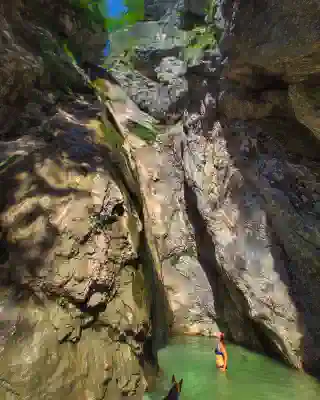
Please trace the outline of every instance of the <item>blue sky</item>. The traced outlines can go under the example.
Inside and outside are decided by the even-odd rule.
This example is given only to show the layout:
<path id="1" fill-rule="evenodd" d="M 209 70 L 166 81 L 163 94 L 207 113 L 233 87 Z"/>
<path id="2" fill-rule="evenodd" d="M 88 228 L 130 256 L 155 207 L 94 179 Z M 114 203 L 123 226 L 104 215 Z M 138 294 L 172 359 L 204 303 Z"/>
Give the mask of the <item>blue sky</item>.
<path id="1" fill-rule="evenodd" d="M 127 8 L 124 4 L 124 0 L 103 0 L 107 3 L 106 4 L 107 13 L 109 17 L 114 18 L 120 17 L 122 13 L 124 13 L 127 9 Z M 109 39 L 106 44 L 106 46 L 104 50 L 104 56 L 110 55 L 111 47 Z"/>
<path id="2" fill-rule="evenodd" d="M 105 0 L 107 4 L 108 15 L 113 18 L 120 17 L 122 13 L 126 11 L 126 7 L 124 4 L 124 0 Z"/>

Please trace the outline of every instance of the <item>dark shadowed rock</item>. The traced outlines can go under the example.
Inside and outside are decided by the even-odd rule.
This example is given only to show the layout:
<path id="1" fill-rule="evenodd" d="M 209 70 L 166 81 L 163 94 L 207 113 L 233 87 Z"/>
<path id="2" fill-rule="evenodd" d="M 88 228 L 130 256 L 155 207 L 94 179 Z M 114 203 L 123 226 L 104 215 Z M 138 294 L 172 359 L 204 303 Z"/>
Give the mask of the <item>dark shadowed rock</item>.
<path id="1" fill-rule="evenodd" d="M 254 68 L 258 74 L 267 75 L 278 77 L 290 83 L 306 80 L 319 73 L 319 43 L 320 39 L 319 4 L 318 0 L 299 0 L 279 2 L 275 0 L 253 1 L 242 1 L 226 0 L 222 2 L 223 15 L 227 23 L 227 27 L 221 47 L 224 53 L 228 55 L 229 59 L 226 70 L 234 77 L 240 78 L 240 69 L 244 67 Z"/>
<path id="2" fill-rule="evenodd" d="M 319 201 L 319 116 L 318 107 L 320 48 L 319 3 L 315 1 L 278 2 L 271 0 L 261 2 L 239 1 L 222 1 L 222 12 L 227 26 L 221 45 L 223 57 L 223 80 L 220 86 L 219 111 L 224 117 L 214 140 L 221 143 L 227 179 L 226 189 L 221 192 L 219 203 L 215 200 L 215 208 L 221 209 L 233 228 L 227 235 L 224 227 L 219 235 L 214 229 L 216 250 L 222 268 L 222 277 L 230 291 L 242 295 L 245 300 L 241 313 L 247 314 L 253 323 L 252 330 L 268 352 L 277 353 L 292 364 L 318 374 L 320 365 L 319 336 L 316 320 L 320 317 L 320 303 L 316 294 L 319 290 L 318 280 L 320 239 L 319 211 L 316 206 Z M 240 342 L 246 342 L 246 334 L 239 334 L 239 330 L 228 315 L 227 306 L 221 305 L 223 318 L 227 320 L 233 337 Z"/>
<path id="3" fill-rule="evenodd" d="M 297 119 L 300 123 L 304 125 L 315 135 L 317 139 L 320 139 L 320 110 L 319 106 L 320 102 L 320 85 L 310 85 L 301 83 L 299 84 L 293 84 L 289 86 L 288 91 L 288 95 L 293 109 Z"/>

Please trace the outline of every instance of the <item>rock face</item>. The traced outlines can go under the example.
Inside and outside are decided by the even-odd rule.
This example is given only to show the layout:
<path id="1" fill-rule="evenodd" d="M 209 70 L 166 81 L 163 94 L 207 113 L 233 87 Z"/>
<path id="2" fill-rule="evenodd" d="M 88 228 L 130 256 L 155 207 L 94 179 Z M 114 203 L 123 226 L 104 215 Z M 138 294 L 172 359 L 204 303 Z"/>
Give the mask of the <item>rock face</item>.
<path id="1" fill-rule="evenodd" d="M 1 336 L 0 369 L 4 384 L 0 388 L 1 398 L 95 399 L 141 398 L 151 372 L 148 367 L 156 363 L 156 351 L 166 343 L 169 327 L 173 332 L 208 335 L 219 327 L 234 341 L 279 358 L 291 365 L 318 375 L 320 367 L 319 305 L 319 161 L 319 9 L 316 1 L 279 2 L 267 0 L 261 3 L 225 0 L 218 11 L 225 28 L 219 50 L 201 49 L 191 64 L 181 51 L 188 45 L 191 33 L 182 29 L 177 15 L 168 23 L 153 21 L 137 24 L 134 29 L 149 32 L 129 57 L 115 66 L 112 78 L 120 84 L 103 81 L 91 88 L 86 75 L 62 49 L 65 43 L 82 65 L 94 65 L 101 54 L 106 38 L 100 16 L 67 2 L 34 2 L 1 2 L 1 80 L 0 106 L 1 148 L 0 181 L 3 188 L 0 205 L 0 296 Z M 185 10 L 203 20 L 201 11 L 192 0 L 184 3 Z M 151 18 L 162 19 L 160 9 Z M 170 2 L 175 10 L 181 4 Z"/>
<path id="2" fill-rule="evenodd" d="M 133 152 L 144 203 L 145 226 L 154 241 L 154 248 L 162 267 L 163 278 L 175 316 L 174 329 L 209 333 L 214 319 L 232 340 L 286 361 L 290 365 L 318 374 L 320 366 L 318 323 L 320 306 L 318 298 L 319 264 L 319 119 L 317 104 L 319 79 L 319 8 L 315 1 L 278 3 L 271 0 L 261 3 L 229 0 L 222 3 L 218 14 L 222 17 L 225 29 L 220 45 L 220 51 L 207 64 L 203 62 L 188 68 L 183 78 L 187 81 L 187 92 L 178 123 L 166 129 L 150 149 L 143 147 Z M 162 61 L 158 60 L 157 72 L 161 70 Z M 163 60 L 173 54 L 162 53 Z"/>
<path id="3" fill-rule="evenodd" d="M 317 293 L 319 289 L 319 188 L 319 113 L 316 105 L 319 94 L 319 74 L 320 56 L 319 3 L 314 1 L 280 2 L 268 1 L 261 3 L 225 1 L 221 7 L 227 24 L 221 47 L 225 59 L 219 100 L 223 138 L 232 164 L 237 172 L 233 184 L 238 188 L 230 193 L 238 211 L 237 230 L 241 227 L 239 217 L 243 222 L 245 231 L 229 244 L 229 252 L 225 247 L 224 254 L 233 256 L 235 248 L 242 249 L 233 262 L 232 274 L 230 274 L 230 261 L 223 264 L 231 277 L 239 282 L 238 287 L 251 303 L 265 291 L 271 302 L 267 307 L 273 312 L 267 316 L 259 311 L 260 305 L 250 305 L 248 309 L 251 319 L 263 329 L 267 337 L 265 342 L 295 365 L 303 364 L 306 370 L 318 374 L 320 366 L 318 321 L 320 314 L 320 305 Z M 245 276 L 256 279 L 250 284 Z M 245 274 L 240 280 L 238 274 Z M 281 320 L 276 317 L 282 315 Z"/>
<path id="4" fill-rule="evenodd" d="M 63 50 L 63 43 L 67 43 L 72 52 L 81 60 L 86 61 L 97 62 L 101 56 L 106 38 L 103 25 L 95 23 L 93 18 L 88 18 L 88 10 L 74 7 L 68 0 L 59 3 L 39 1 L 30 2 L 18 1 L 9 3 L 5 1 L 1 2 L 1 67 L 1 101 L 0 122 L 2 135 L 8 133 L 17 129 L 26 129 L 27 118 L 23 118 L 20 122 L 16 119 L 8 119 L 8 115 L 16 115 L 22 112 L 27 112 L 42 101 L 43 107 L 48 109 L 56 100 L 55 96 L 44 97 L 43 91 L 50 93 L 50 86 L 62 91 L 85 89 L 85 77 L 81 80 L 70 59 Z M 31 110 L 41 112 L 41 106 L 39 110 Z"/>
<path id="5" fill-rule="evenodd" d="M 178 333 L 210 335 L 216 328 L 212 320 L 215 315 L 215 309 L 213 300 L 212 289 L 209 282 L 213 280 L 205 274 L 211 272 L 202 269 L 201 262 L 195 240 L 195 233 L 185 205 L 184 176 L 184 171 L 182 167 L 180 151 L 181 139 L 181 126 L 163 136 L 157 148 L 142 147 L 134 152 L 144 205 L 145 224 L 148 234 L 153 237 L 160 265 L 163 282 L 167 290 L 171 306 L 175 316 L 173 331 Z"/>
<path id="6" fill-rule="evenodd" d="M 77 399 L 84 395 L 90 398 L 113 398 L 121 393 L 133 395 L 144 389 L 143 376 L 139 362 L 144 341 L 153 336 L 150 319 L 152 283 L 145 278 L 145 273 L 139 253 L 142 226 L 134 206 L 123 188 L 119 188 L 101 156 L 102 152 L 94 144 L 90 130 L 85 128 L 86 120 L 79 117 L 90 112 L 90 106 L 83 103 L 77 116 L 75 112 L 79 105 L 68 102 L 69 112 L 62 108 L 50 121 L 53 136 L 49 143 L 41 142 L 31 151 L 25 151 L 1 173 L 1 184 L 8 189 L 1 206 L 2 257 L 1 261 L 2 303 L 7 307 L 1 312 L 7 339 L 2 346 L 0 358 L 1 374 L 8 384 L 1 387 L 1 398 L 9 399 L 13 392 L 20 398 L 37 398 L 54 399 L 59 394 L 66 398 Z M 24 151 L 17 147 L 16 151 Z"/>
<path id="7" fill-rule="evenodd" d="M 1 56 L 0 65 L 1 87 L 0 98 L 1 156 L 0 179 L 2 188 L 0 206 L 0 278 L 1 328 L 0 369 L 3 382 L 0 389 L 1 399 L 99 399 L 141 398 L 148 377 L 142 367 L 155 362 L 157 348 L 165 342 L 169 323 L 164 295 L 157 295 L 161 288 L 153 271 L 154 262 L 148 252 L 140 214 L 141 205 L 131 186 L 127 187 L 111 157 L 110 142 L 102 140 L 101 104 L 88 85 L 88 78 L 62 49 L 64 41 L 81 62 L 96 63 L 107 39 L 102 25 L 87 9 L 78 8 L 66 0 L 62 2 L 1 2 Z"/>
<path id="8" fill-rule="evenodd" d="M 204 75 L 208 74 L 214 77 L 215 87 L 217 78 L 217 63 L 208 59 L 189 68 L 187 60 L 183 56 L 183 50 L 187 47 L 192 33 L 181 29 L 180 22 L 172 11 L 166 20 L 158 9 L 149 17 L 155 20 L 137 24 L 129 34 L 117 33 L 112 38 L 113 47 L 121 49 L 121 43 L 128 43 L 128 37 L 136 37 L 136 52 L 126 60 L 114 63 L 112 74 L 128 96 L 144 111 L 157 120 L 156 130 L 161 133 L 153 145 L 129 145 L 132 167 L 138 180 L 143 206 L 144 224 L 152 253 L 157 262 L 160 273 L 174 316 L 172 331 L 177 333 L 209 335 L 218 329 L 214 320 L 216 315 L 211 284 L 214 280 L 215 271 L 202 268 L 201 259 L 209 256 L 198 253 L 194 229 L 185 200 L 185 171 L 181 149 L 184 134 L 182 120 L 183 112 L 187 109 L 196 108 L 201 104 L 203 92 L 201 87 Z M 183 5 L 186 13 L 193 4 L 171 3 L 173 9 Z M 115 106 L 115 112 L 122 121 L 123 110 L 118 110 Z M 131 108 L 126 101 L 127 115 L 132 115 Z M 206 101 L 215 104 L 213 98 L 208 96 Z M 213 120 L 211 116 L 206 115 L 208 123 Z M 200 91 L 194 88 L 200 83 Z M 146 8 L 152 3 L 146 1 Z M 189 87 L 192 83 L 192 95 Z"/>

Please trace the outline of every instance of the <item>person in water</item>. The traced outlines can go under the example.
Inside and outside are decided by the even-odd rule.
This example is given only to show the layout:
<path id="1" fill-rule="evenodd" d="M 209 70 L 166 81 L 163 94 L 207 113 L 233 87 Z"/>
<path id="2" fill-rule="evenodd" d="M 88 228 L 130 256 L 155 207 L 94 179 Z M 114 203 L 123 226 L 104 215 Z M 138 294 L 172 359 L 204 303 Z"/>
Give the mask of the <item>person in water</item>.
<path id="1" fill-rule="evenodd" d="M 217 338 L 218 338 L 218 342 L 215 349 L 216 361 L 216 367 L 222 371 L 225 372 L 227 368 L 228 357 L 224 340 L 224 333 L 220 332 L 213 335 Z"/>

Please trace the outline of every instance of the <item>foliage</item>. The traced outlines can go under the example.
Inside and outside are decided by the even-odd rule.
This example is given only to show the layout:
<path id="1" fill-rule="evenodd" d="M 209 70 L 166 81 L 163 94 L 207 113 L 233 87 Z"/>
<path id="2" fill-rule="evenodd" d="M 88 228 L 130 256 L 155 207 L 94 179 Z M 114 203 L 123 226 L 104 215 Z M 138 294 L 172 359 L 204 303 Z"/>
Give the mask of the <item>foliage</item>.
<path id="1" fill-rule="evenodd" d="M 87 10 L 91 18 L 96 24 L 102 21 L 110 34 L 109 38 L 112 46 L 112 36 L 117 35 L 116 45 L 118 49 L 112 49 L 111 53 L 105 58 L 105 62 L 103 66 L 107 69 L 123 64 L 128 68 L 133 68 L 132 62 L 140 38 L 134 36 L 135 29 L 130 28 L 136 23 L 144 20 L 144 0 L 116 0 L 123 4 L 123 12 L 117 17 L 112 16 L 111 9 L 108 10 L 108 0 L 70 0 L 80 8 Z M 220 33 L 214 22 L 214 17 L 217 5 L 215 0 L 211 0 L 207 12 L 206 23 L 198 21 L 196 26 L 188 31 L 188 40 L 183 52 L 184 59 L 188 63 L 192 63 L 192 60 L 202 58 L 204 50 L 213 50 L 220 38 Z M 123 139 L 112 125 L 105 121 L 101 122 L 95 128 L 99 135 L 100 139 L 104 138 L 105 141 L 111 149 L 119 149 L 122 145 Z M 145 126 L 131 122 L 129 128 L 132 133 L 149 143 L 154 141 L 157 136 L 157 131 L 153 127 Z M 114 99 L 108 99 L 108 95 L 98 81 L 89 83 L 96 91 L 101 98 L 102 102 L 112 102 Z M 65 53 L 75 62 L 74 56 L 66 44 L 64 46 Z"/>
<path id="2" fill-rule="evenodd" d="M 189 36 L 187 45 L 185 47 L 182 52 L 183 54 L 183 58 L 187 64 L 192 64 L 192 61 L 196 59 L 202 59 L 204 51 L 209 50 L 213 50 L 216 44 L 214 27 L 206 26 L 198 26 L 189 32 Z"/>
<path id="3" fill-rule="evenodd" d="M 208 50 L 213 50 L 220 39 L 221 35 L 221 31 L 215 23 L 214 17 L 216 13 L 217 9 L 217 2 L 214 0 L 212 0 L 209 6 L 206 11 L 206 24 L 196 25 L 189 33 L 189 38 L 188 43 L 184 51 L 184 58 L 187 63 L 193 58 L 201 57 L 203 55 L 203 51 Z"/>
<path id="4" fill-rule="evenodd" d="M 8 167 L 14 163 L 22 157 L 21 155 L 17 154 L 13 154 L 4 160 L 0 162 L 0 172 L 3 172 Z"/>
<path id="5" fill-rule="evenodd" d="M 76 60 L 73 54 L 69 48 L 68 45 L 67 41 L 64 41 L 63 44 L 63 49 L 66 54 L 71 60 L 73 64 L 76 64 Z"/>
<path id="6" fill-rule="evenodd" d="M 99 214 L 89 215 L 89 220 L 91 228 L 92 231 L 96 233 L 104 231 L 109 222 L 107 217 L 106 219 L 103 215 Z"/>
<path id="7" fill-rule="evenodd" d="M 131 123 L 130 126 L 130 132 L 138 137 L 148 143 L 153 143 L 157 137 L 157 133 L 156 129 L 151 126 L 149 127 L 144 126 L 141 124 L 135 123 Z"/>
<path id="8" fill-rule="evenodd" d="M 105 0 L 71 0 L 72 7 L 85 10 L 86 12 L 84 15 L 89 23 L 101 24 L 106 31 L 108 28 L 108 21 L 106 17 Z"/>
<path id="9" fill-rule="evenodd" d="M 188 46 L 190 48 L 200 48 L 202 49 L 213 48 L 216 42 L 215 39 L 215 31 L 214 27 L 210 26 L 202 26 L 200 27 L 195 27 L 192 31 Z"/>
<path id="10" fill-rule="evenodd" d="M 124 10 L 125 10 L 120 17 L 114 18 L 115 17 L 110 17 L 110 13 L 107 12 L 108 28 L 110 32 L 133 25 L 135 23 L 144 19 L 144 0 L 123 0 Z M 122 1 L 118 0 L 116 1 Z"/>

